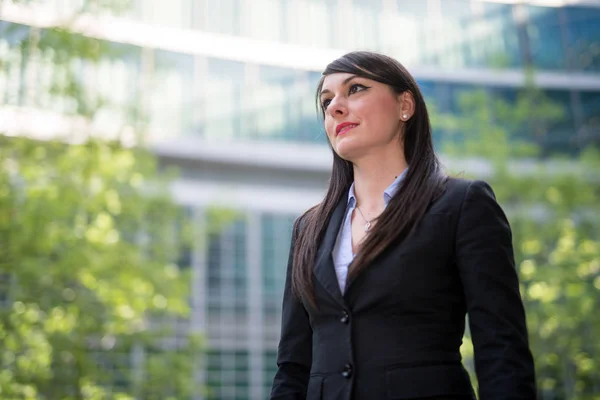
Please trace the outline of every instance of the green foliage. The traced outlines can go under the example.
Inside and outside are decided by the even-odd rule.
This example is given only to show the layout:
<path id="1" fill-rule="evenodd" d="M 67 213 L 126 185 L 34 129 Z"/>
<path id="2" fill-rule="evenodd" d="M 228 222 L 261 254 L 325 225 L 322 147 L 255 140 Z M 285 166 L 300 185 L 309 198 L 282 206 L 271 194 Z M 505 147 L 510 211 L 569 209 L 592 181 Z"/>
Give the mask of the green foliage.
<path id="1" fill-rule="evenodd" d="M 114 372 L 105 367 L 117 358 L 129 359 L 133 347 L 140 346 L 153 354 L 143 361 L 142 369 L 152 376 L 153 395 L 144 398 L 165 398 L 170 391 L 184 397 L 189 392 L 193 357 L 198 348 L 198 339 L 185 337 L 185 347 L 166 352 L 156 343 L 174 332 L 159 332 L 148 328 L 148 319 L 159 321 L 169 315 L 185 318 L 189 310 L 186 300 L 188 278 L 174 264 L 183 241 L 174 241 L 175 231 L 174 222 L 184 217 L 164 193 L 169 193 L 158 178 L 154 158 L 143 150 L 126 148 L 114 143 L 91 141 L 81 145 L 67 145 L 57 142 L 36 142 L 28 139 L 0 137 L 0 238 L 0 274 L 3 278 L 2 294 L 6 300 L 0 311 L 0 342 L 2 369 L 0 376 L 1 398 L 38 398 L 61 399 L 89 397 L 83 393 L 104 393 L 99 398 L 106 398 L 103 387 L 112 387 L 121 378 L 123 395 L 145 390 L 143 381 L 136 389 L 131 373 L 135 370 L 128 361 Z M 180 381 L 173 380 L 173 374 L 178 375 Z"/>
<path id="2" fill-rule="evenodd" d="M 189 266 L 176 265 L 182 249 L 190 246 L 190 227 L 185 214 L 168 195 L 169 176 L 159 170 L 154 156 L 141 148 L 88 138 L 76 145 L 57 140 L 43 142 L 0 134 L 0 399 L 189 399 L 193 384 L 193 373 L 202 344 L 201 338 L 189 333 L 189 329 L 174 329 L 189 322 Z M 35 87 L 36 97 L 50 98 L 67 106 L 58 108 L 64 113 L 92 123 L 100 111 L 111 110 L 129 131 L 142 132 L 146 121 L 138 103 L 111 104 L 83 80 L 82 67 L 94 66 L 109 58 L 140 57 L 118 46 L 69 32 L 68 26 L 33 28 L 7 24 L 1 32 L 11 38 L 11 55 L 23 61 L 17 65 L 23 75 L 42 58 L 52 73 L 52 80 Z M 73 10 L 71 23 L 77 21 L 80 13 L 118 13 L 125 10 L 129 2 L 120 0 L 81 1 L 81 8 Z M 0 68 L 7 68 L 11 60 L 0 60 Z M 35 4 L 36 0 L 21 0 L 22 5 Z M 24 79 L 20 93 L 28 92 Z M 71 139 L 67 131 L 63 138 Z"/>
<path id="3" fill-rule="evenodd" d="M 495 99 L 483 90 L 464 93 L 460 99 L 462 117 L 437 113 L 432 119 L 435 125 L 452 135 L 444 151 L 457 158 L 477 157 L 488 160 L 494 168 L 491 176 L 475 176 L 489 181 L 511 222 L 516 262 L 521 280 L 521 291 L 526 307 L 531 346 L 535 358 L 539 390 L 544 398 L 582 400 L 600 397 L 600 320 L 594 317 L 600 304 L 600 152 L 593 148 L 586 149 L 579 155 L 568 158 L 552 157 L 543 147 L 543 138 L 549 129 L 564 117 L 566 111 L 547 98 L 542 91 L 528 83 L 514 101 Z M 468 365 L 472 364 L 473 351 L 470 338 L 466 337 L 462 351 Z"/>

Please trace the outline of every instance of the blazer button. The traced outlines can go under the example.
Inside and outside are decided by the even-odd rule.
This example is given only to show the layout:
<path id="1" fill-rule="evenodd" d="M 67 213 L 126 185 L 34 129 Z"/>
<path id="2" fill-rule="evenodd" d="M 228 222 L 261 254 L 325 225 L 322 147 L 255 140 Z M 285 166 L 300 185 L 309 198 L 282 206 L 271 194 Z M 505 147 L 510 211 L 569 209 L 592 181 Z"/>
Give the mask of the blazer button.
<path id="1" fill-rule="evenodd" d="M 350 378 L 352 377 L 353 369 L 351 364 L 346 364 L 342 372 L 342 376 L 346 378 Z"/>
<path id="2" fill-rule="evenodd" d="M 340 318 L 340 322 L 347 324 L 349 321 L 349 317 L 348 313 L 344 310 L 343 312 L 343 316 Z"/>

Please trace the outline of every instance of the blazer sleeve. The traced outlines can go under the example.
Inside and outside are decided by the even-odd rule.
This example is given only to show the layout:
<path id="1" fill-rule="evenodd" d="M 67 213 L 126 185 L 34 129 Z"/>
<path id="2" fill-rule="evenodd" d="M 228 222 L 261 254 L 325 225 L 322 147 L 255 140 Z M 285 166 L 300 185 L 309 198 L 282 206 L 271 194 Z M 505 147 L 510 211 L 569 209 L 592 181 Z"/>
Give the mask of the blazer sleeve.
<path id="1" fill-rule="evenodd" d="M 456 247 L 457 263 L 462 279 L 474 349 L 476 375 L 478 379 L 480 400 L 536 400 L 536 393 L 534 363 L 529 347 L 524 307 L 520 296 L 519 285 L 513 254 L 511 229 L 504 213 L 496 201 L 493 191 L 489 185 L 482 181 L 474 181 L 468 186 L 457 225 Z"/>
<path id="2" fill-rule="evenodd" d="M 281 334 L 278 350 L 277 362 L 278 368 L 274 379 L 270 400 L 305 400 L 312 361 L 312 329 L 310 325 L 308 314 L 302 302 L 292 293 L 291 282 L 292 263 L 296 229 L 294 229 L 288 262 L 283 299 L 282 311 Z"/>

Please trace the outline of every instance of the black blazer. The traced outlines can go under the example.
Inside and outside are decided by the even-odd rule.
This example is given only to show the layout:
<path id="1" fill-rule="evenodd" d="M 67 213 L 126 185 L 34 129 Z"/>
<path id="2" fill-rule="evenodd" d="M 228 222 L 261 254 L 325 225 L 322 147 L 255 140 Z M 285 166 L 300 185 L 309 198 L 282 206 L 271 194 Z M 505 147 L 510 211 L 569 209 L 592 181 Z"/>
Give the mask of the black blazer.
<path id="1" fill-rule="evenodd" d="M 533 359 L 529 349 L 525 318 L 514 261 L 509 223 L 486 182 L 449 179 L 444 194 L 433 203 L 411 236 L 398 245 L 388 249 L 371 265 L 353 279 L 348 280 L 344 296 L 339 289 L 331 253 L 346 210 L 346 198 L 342 199 L 332 215 L 318 251 L 314 272 L 314 287 L 319 310 L 301 302 L 291 292 L 291 251 L 284 293 L 281 336 L 278 352 L 278 370 L 274 379 L 271 399 L 345 400 L 356 399 L 475 399 L 468 374 L 462 365 L 459 351 L 464 331 L 467 311 L 475 352 L 475 367 L 479 385 L 480 400 L 534 400 L 536 396 Z"/>

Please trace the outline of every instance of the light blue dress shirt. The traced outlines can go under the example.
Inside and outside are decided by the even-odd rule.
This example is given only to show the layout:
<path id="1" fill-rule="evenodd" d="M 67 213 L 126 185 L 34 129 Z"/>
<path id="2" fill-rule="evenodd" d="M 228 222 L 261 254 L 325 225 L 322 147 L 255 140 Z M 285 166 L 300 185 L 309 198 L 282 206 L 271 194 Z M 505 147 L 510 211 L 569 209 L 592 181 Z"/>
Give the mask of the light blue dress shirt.
<path id="1" fill-rule="evenodd" d="M 354 182 L 350 188 L 348 194 L 348 201 L 344 221 L 338 234 L 332 253 L 336 273 L 341 292 L 344 294 L 349 264 L 353 261 L 355 255 L 352 250 L 352 236 L 351 217 L 356 205 L 356 200 L 354 190 Z M 406 173 L 407 169 L 405 169 L 388 187 L 383 193 L 385 206 L 386 208 L 392 196 L 397 192 L 399 185 Z"/>

